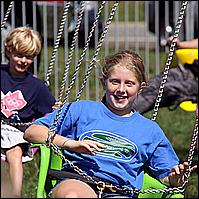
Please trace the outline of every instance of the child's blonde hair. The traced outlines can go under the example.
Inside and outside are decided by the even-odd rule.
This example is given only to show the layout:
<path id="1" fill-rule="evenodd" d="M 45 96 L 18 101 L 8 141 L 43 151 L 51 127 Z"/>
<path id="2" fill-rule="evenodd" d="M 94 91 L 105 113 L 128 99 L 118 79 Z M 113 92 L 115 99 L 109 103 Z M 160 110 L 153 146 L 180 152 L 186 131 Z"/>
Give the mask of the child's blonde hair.
<path id="1" fill-rule="evenodd" d="M 29 27 L 17 27 L 9 33 L 8 34 L 5 40 L 5 50 L 6 54 L 9 52 L 15 52 L 15 51 L 32 56 L 36 56 L 40 53 L 41 49 L 41 38 L 38 32 L 36 31 L 35 31 Z"/>
<path id="2" fill-rule="evenodd" d="M 136 77 L 140 84 L 147 81 L 146 79 L 143 61 L 142 59 L 137 53 L 126 50 L 123 51 L 106 57 L 102 60 L 101 61 L 102 71 L 102 75 L 101 79 L 105 79 L 108 78 L 115 65 L 117 65 L 122 66 L 127 68 L 135 73 Z"/>

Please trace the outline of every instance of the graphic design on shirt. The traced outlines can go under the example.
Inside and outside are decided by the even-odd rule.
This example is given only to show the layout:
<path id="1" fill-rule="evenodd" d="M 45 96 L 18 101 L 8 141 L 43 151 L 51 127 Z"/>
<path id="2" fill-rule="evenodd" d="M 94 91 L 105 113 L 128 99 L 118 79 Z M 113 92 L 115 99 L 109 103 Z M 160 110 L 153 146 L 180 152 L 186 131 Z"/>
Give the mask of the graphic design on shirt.
<path id="1" fill-rule="evenodd" d="M 15 91 L 12 93 L 10 90 L 5 96 L 1 90 L 1 112 L 8 118 L 14 114 L 16 115 L 17 114 L 18 116 L 18 110 L 21 110 L 27 103 L 24 98 L 22 92 L 19 90 Z"/>
<path id="2" fill-rule="evenodd" d="M 138 152 L 138 149 L 136 145 L 132 142 L 124 138 L 112 133 L 106 131 L 96 130 L 92 130 L 94 131 L 90 131 L 86 132 L 80 136 L 79 140 L 89 140 L 96 141 L 103 144 L 107 147 L 103 152 L 95 151 L 97 154 L 98 155 L 110 158 L 117 159 L 115 160 L 129 161 L 133 159 Z"/>

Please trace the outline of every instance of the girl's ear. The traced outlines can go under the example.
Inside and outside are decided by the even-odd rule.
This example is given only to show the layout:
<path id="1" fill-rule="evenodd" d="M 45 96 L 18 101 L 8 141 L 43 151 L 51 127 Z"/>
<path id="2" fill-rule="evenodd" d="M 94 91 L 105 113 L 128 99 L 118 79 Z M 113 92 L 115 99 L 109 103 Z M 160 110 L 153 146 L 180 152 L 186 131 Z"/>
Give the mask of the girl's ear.
<path id="1" fill-rule="evenodd" d="M 147 86 L 146 82 L 142 82 L 138 93 L 140 94 L 144 89 L 145 87 L 146 89 L 146 84 Z"/>

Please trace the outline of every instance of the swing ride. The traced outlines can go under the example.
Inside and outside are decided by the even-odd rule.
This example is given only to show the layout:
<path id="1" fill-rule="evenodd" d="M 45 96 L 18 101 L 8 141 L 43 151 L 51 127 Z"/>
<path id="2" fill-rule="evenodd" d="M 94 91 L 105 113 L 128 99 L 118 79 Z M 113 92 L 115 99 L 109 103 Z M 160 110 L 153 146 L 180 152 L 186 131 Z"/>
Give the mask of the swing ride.
<path id="1" fill-rule="evenodd" d="M 78 174 L 73 178 L 83 178 L 97 185 L 101 189 L 108 188 L 114 190 L 114 191 L 129 192 L 133 191 L 138 194 L 138 198 L 183 198 L 184 189 L 189 179 L 190 173 L 188 170 L 184 175 L 185 180 L 183 185 L 179 187 L 168 187 L 155 179 L 146 172 L 144 175 L 143 190 L 135 190 L 137 189 L 130 190 L 115 186 L 104 183 L 106 182 L 98 181 L 83 172 L 66 158 L 61 149 L 60 149 L 52 142 L 55 135 L 55 130 L 54 125 L 56 127 L 65 103 L 66 103 L 80 68 L 83 59 L 88 48 L 89 42 L 100 15 L 106 1 L 102 1 L 98 10 L 95 21 L 93 22 L 93 26 L 86 41 L 74 73 L 65 94 L 63 99 L 63 94 L 65 85 L 66 77 L 68 73 L 74 50 L 74 48 L 82 17 L 84 10 L 85 2 L 82 0 L 77 22 L 71 46 L 69 50 L 69 55 L 66 63 L 58 99 L 61 104 L 58 109 L 58 113 L 55 120 L 50 127 L 47 141 L 45 145 L 37 144 L 33 144 L 33 147 L 39 147 L 40 155 L 40 159 L 39 174 L 37 188 L 37 198 L 46 198 L 49 190 L 55 185 L 57 178 L 54 174 L 64 175 L 64 173 L 60 174 L 63 162 L 67 162 Z M 165 66 L 164 75 L 160 84 L 159 92 L 157 98 L 154 109 L 152 120 L 156 120 L 160 103 L 164 88 L 175 49 L 176 44 L 175 39 L 177 39 L 188 2 L 186 0 L 182 5 L 174 34 L 173 40 L 169 52 L 168 58 Z M 96 58 L 99 52 L 107 32 L 118 6 L 119 2 L 117 0 L 113 5 L 108 19 L 107 20 L 100 38 L 83 80 L 75 100 L 78 101 L 81 95 L 85 85 L 94 66 L 96 61 Z M 67 2 L 64 7 L 64 10 L 60 25 L 49 66 L 45 80 L 47 85 L 50 86 L 49 80 L 53 67 L 57 51 L 67 15 L 70 2 Z M 196 119 L 195 129 L 194 129 L 187 161 L 190 168 L 191 166 L 198 133 L 198 119 Z M 11 3 L 5 16 L 9 14 L 12 4 Z M 1 24 L 1 29 L 2 29 L 7 17 Z M 23 125 L 29 125 L 28 123 Z"/>

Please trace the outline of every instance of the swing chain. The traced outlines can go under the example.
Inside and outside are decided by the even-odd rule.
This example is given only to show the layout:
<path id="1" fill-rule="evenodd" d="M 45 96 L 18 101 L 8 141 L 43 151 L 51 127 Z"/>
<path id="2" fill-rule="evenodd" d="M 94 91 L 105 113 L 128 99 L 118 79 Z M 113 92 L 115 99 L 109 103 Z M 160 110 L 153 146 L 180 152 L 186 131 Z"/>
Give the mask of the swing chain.
<path id="1" fill-rule="evenodd" d="M 2 31 L 6 22 L 12 8 L 14 4 L 14 1 L 11 1 L 8 7 L 7 11 L 3 20 L 1 24 L 1 31 Z"/>
<path id="2" fill-rule="evenodd" d="M 76 77 L 78 73 L 83 59 L 85 55 L 87 50 L 88 50 L 89 43 L 90 41 L 96 26 L 98 21 L 103 8 L 105 3 L 106 3 L 106 1 L 102 1 L 102 3 L 101 3 L 95 18 L 95 22 L 94 20 L 93 25 L 90 32 L 89 33 L 89 37 L 88 35 L 87 40 L 86 42 L 83 50 L 79 60 L 78 61 L 78 62 L 75 68 L 74 74 L 73 74 L 67 90 L 64 98 L 64 101 L 65 103 L 68 98 L 73 85 L 75 83 Z M 63 77 L 64 81 L 66 78 L 67 77 Z"/>
<path id="3" fill-rule="evenodd" d="M 100 195 L 104 189 L 109 188 L 112 192 L 121 191 L 125 193 L 132 193 L 132 192 L 137 194 L 142 193 L 162 193 L 160 192 L 167 193 L 182 193 L 184 192 L 184 188 L 185 184 L 188 182 L 186 179 L 183 185 L 179 187 L 174 187 L 170 188 L 166 187 L 165 189 L 149 189 L 141 190 L 134 188 L 131 189 L 107 184 L 106 183 L 101 181 L 99 182 L 94 179 L 81 170 L 80 168 L 76 166 L 64 156 L 60 148 L 52 142 L 53 139 L 55 134 L 51 133 L 55 130 L 50 130 L 49 133 L 48 143 L 53 152 L 59 155 L 64 161 L 65 162 L 69 164 L 71 168 L 72 168 L 80 175 L 89 181 L 97 185 L 97 187 L 99 190 Z M 167 73 L 168 75 L 169 66 L 171 65 L 172 57 L 173 56 L 176 44 L 176 40 L 178 37 L 179 30 L 181 26 L 187 4 L 187 1 L 182 3 L 182 5 L 179 18 L 177 22 L 175 33 L 172 42 L 168 59 L 166 65 L 167 66 L 165 70 L 163 80 L 162 80 L 159 92 L 157 99 L 157 103 L 155 104 L 154 113 L 154 118 L 151 120 L 155 120 L 157 118 L 155 118 L 157 114 L 159 103 L 160 103 L 163 91 L 164 85 L 166 83 Z M 96 53 L 91 62 L 90 65 L 92 65 L 96 57 L 102 42 L 107 31 L 109 24 L 110 26 L 110 21 L 108 21 L 106 26 L 105 27 L 97 47 Z M 78 100 L 82 91 L 84 84 L 85 83 L 87 78 L 90 73 L 91 67 L 90 68 L 85 76 L 85 79 L 81 88 L 77 96 L 77 100 Z M 56 125 L 60 116 L 63 105 L 62 105 L 59 111 L 60 114 L 58 114 L 55 121 L 54 122 Z"/>
<path id="4" fill-rule="evenodd" d="M 180 29 L 180 28 L 182 24 L 185 13 L 185 11 L 187 7 L 188 1 L 184 1 L 186 2 L 182 2 L 182 5 L 180 11 L 180 15 L 179 15 L 177 23 L 172 42 L 170 48 L 168 58 L 166 64 L 166 65 L 160 86 L 159 91 L 155 104 L 153 116 L 152 120 L 156 120 L 157 114 L 164 88 L 165 83 L 166 83 L 169 71 L 169 68 L 172 62 L 173 57 L 176 46 L 176 43 Z M 192 137 L 192 141 L 190 147 L 188 158 L 188 163 L 189 167 L 185 173 L 184 174 L 184 184 L 182 187 L 186 185 L 188 182 L 188 181 L 190 174 L 190 169 L 192 162 L 194 152 L 196 144 L 196 142 L 198 134 L 198 119 L 196 119 L 196 122 L 194 132 Z"/>
<path id="5" fill-rule="evenodd" d="M 72 58 L 74 52 L 75 46 L 78 36 L 79 29 L 81 24 L 84 11 L 85 5 L 85 1 L 81 1 L 80 6 L 81 4 L 80 9 L 78 13 L 78 18 L 76 24 L 75 31 L 73 37 L 73 38 L 69 52 L 69 53 L 66 65 L 65 64 L 65 68 L 62 81 L 60 88 L 59 94 L 58 97 L 58 101 L 61 101 L 62 99 L 63 92 L 65 87 L 65 83 L 67 78 L 67 76 L 69 69 Z"/>
<path id="6" fill-rule="evenodd" d="M 196 118 L 196 121 L 194 131 L 192 138 L 191 145 L 190 143 L 190 148 L 187 160 L 189 166 L 187 170 L 184 174 L 184 184 L 187 184 L 189 179 L 190 173 L 191 172 L 190 169 L 192 162 L 195 149 L 198 136 L 198 118 Z"/>
<path id="7" fill-rule="evenodd" d="M 171 45 L 169 50 L 169 54 L 167 60 L 164 71 L 164 75 L 163 75 L 158 94 L 155 104 L 154 109 L 152 120 L 155 121 L 157 116 L 160 103 L 164 89 L 164 86 L 167 80 L 168 75 L 170 66 L 172 62 L 173 57 L 176 46 L 176 43 L 181 26 L 183 21 L 182 19 L 184 18 L 186 9 L 187 7 L 188 1 L 183 1 L 182 4 L 180 11 L 180 12 L 175 29 L 174 35 L 172 40 Z"/>
<path id="8" fill-rule="evenodd" d="M 92 65 L 93 64 L 96 57 L 99 51 L 106 34 L 109 26 L 110 25 L 117 8 L 119 3 L 120 2 L 116 1 L 113 6 L 111 11 L 109 19 L 107 21 L 106 26 L 105 26 L 101 37 L 98 43 L 97 48 L 95 52 L 95 54 L 92 60 L 92 64 L 89 64 Z M 64 105 L 66 102 L 66 96 L 63 102 L 60 107 L 59 106 L 58 113 L 57 112 L 56 117 L 53 123 L 50 127 L 50 130 L 53 125 L 56 126 L 57 126 L 58 121 L 60 118 L 62 111 L 63 107 L 64 109 Z M 81 94 L 81 92 L 86 82 L 86 80 L 91 71 L 89 72 L 87 72 L 85 79 L 83 83 L 84 83 L 81 87 L 81 89 L 79 93 L 78 94 L 79 98 Z M 47 140 L 49 141 L 52 139 L 48 138 Z M 90 70 L 92 69 L 91 66 L 90 66 Z M 66 111 L 68 108 L 64 111 L 66 112 Z M 49 142 L 47 145 L 49 146 Z M 76 102 L 78 99 L 77 97 Z M 51 136 L 50 134 L 49 136 Z M 51 133 L 51 130 L 50 131 Z"/>
<path id="9" fill-rule="evenodd" d="M 46 74 L 45 82 L 47 87 L 49 87 L 50 84 L 49 81 L 51 73 L 52 73 L 53 65 L 55 61 L 57 50 L 59 46 L 60 41 L 62 34 L 62 33 L 64 29 L 65 22 L 67 18 L 68 12 L 70 5 L 70 1 L 66 1 L 68 2 L 65 4 L 63 13 L 61 21 L 58 32 L 54 47 L 51 58 L 49 65 L 48 70 Z"/>
<path id="10" fill-rule="evenodd" d="M 46 145 L 48 148 L 53 141 L 56 134 L 55 133 L 56 127 L 52 128 L 50 128 L 48 132 L 48 137 L 46 141 Z"/>
<path id="11" fill-rule="evenodd" d="M 177 193 L 183 193 L 184 191 L 185 182 L 182 186 L 178 187 L 167 188 L 167 187 L 164 189 L 144 189 L 146 190 L 141 189 L 141 190 L 134 188 L 119 187 L 111 184 L 106 184 L 105 182 L 101 181 L 97 181 L 83 171 L 78 167 L 76 166 L 64 156 L 62 150 L 55 144 L 51 142 L 50 144 L 50 148 L 54 151 L 53 152 L 61 157 L 65 163 L 68 163 L 70 167 L 74 169 L 80 176 L 84 178 L 88 181 L 92 183 L 97 185 L 97 187 L 99 190 L 99 192 L 101 192 L 106 188 L 113 192 L 117 192 L 117 191 L 128 194 L 135 193 L 135 194 L 144 193 L 170 193 L 168 194 Z"/>
<path id="12" fill-rule="evenodd" d="M 33 123 L 31 122 L 26 123 L 14 122 L 10 122 L 6 121 L 2 118 L 1 120 L 1 124 L 5 124 L 13 126 L 21 126 L 26 127 L 24 126 L 29 126 Z"/>
<path id="13" fill-rule="evenodd" d="M 96 49 L 95 47 L 95 52 L 91 61 L 89 64 L 89 66 L 84 78 L 84 79 L 81 85 L 78 93 L 76 99 L 77 102 L 81 96 L 83 89 L 84 88 L 89 77 L 92 69 L 93 68 L 93 64 L 96 62 L 96 58 L 100 50 L 103 43 L 105 37 L 108 31 L 109 27 L 112 22 L 112 20 L 118 7 L 119 3 L 119 1 L 116 1 L 112 7 L 109 18 L 108 19 L 106 22 L 106 24 L 104 28 L 98 43 Z"/>

